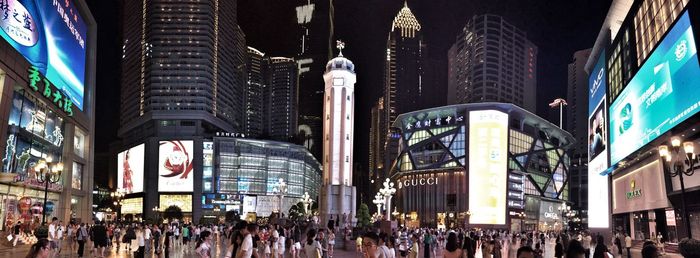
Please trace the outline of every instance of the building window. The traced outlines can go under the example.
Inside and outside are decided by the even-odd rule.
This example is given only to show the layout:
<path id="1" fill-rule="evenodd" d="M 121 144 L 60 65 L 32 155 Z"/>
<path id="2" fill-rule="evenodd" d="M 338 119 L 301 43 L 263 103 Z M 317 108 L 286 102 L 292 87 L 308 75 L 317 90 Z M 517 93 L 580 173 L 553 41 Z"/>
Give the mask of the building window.
<path id="1" fill-rule="evenodd" d="M 72 179 L 71 184 L 73 189 L 80 190 L 82 190 L 82 185 L 83 169 L 84 165 L 81 164 L 76 162 L 73 162 L 72 175 Z"/>
<path id="2" fill-rule="evenodd" d="M 85 158 L 84 154 L 85 152 L 85 147 L 86 133 L 84 133 L 81 129 L 76 126 L 75 128 L 74 135 L 74 153 L 78 156 L 82 158 Z"/>

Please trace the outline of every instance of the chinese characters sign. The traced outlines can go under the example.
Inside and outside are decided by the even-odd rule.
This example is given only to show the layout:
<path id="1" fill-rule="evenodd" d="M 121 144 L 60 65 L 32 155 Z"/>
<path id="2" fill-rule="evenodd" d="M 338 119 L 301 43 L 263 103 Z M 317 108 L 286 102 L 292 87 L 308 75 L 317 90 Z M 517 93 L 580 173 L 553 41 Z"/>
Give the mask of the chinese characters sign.
<path id="1" fill-rule="evenodd" d="M 66 96 L 58 89 L 45 77 L 40 74 L 38 68 L 32 65 L 29 70 L 29 87 L 36 92 L 41 92 L 44 97 L 45 97 L 57 106 L 69 116 L 73 116 L 73 103 L 71 99 Z"/>

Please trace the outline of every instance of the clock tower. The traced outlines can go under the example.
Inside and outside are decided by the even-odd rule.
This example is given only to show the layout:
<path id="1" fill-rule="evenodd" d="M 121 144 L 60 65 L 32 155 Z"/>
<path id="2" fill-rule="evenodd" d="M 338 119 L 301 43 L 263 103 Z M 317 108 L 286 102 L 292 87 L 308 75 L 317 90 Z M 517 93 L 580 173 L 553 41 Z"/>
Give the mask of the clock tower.
<path id="1" fill-rule="evenodd" d="M 342 55 L 345 44 L 337 40 L 337 47 L 339 51 L 339 55 L 328 62 L 323 76 L 325 84 L 324 91 L 323 128 L 323 185 L 320 197 L 320 210 L 322 226 L 326 226 L 329 220 L 338 221 L 339 228 L 344 228 L 345 224 L 352 226 L 351 221 L 355 218 L 356 203 L 355 199 L 356 190 L 352 182 L 354 127 L 354 111 L 355 99 L 354 86 L 356 79 L 353 63 Z"/>

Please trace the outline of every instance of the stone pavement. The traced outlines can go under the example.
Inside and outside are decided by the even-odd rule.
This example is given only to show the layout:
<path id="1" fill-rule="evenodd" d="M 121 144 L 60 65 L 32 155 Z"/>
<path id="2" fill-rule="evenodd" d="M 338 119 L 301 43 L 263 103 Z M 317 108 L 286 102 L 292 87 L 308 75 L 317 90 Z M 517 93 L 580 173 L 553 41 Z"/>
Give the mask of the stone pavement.
<path id="1" fill-rule="evenodd" d="M 16 247 L 8 247 L 4 246 L 0 247 L 0 257 L 25 257 L 30 247 L 26 245 L 19 245 Z M 181 258 L 198 257 L 194 253 L 194 243 L 187 246 L 182 245 L 174 246 L 170 254 L 170 258 Z M 124 245 L 118 252 L 115 247 L 105 251 L 105 256 L 112 258 L 128 258 L 133 257 L 133 253 L 127 250 L 126 251 Z M 354 251 L 336 250 L 333 258 L 360 258 L 363 256 L 359 253 Z M 212 258 L 223 258 L 225 249 L 224 245 L 218 244 L 212 252 Z M 60 255 L 54 257 L 59 258 L 77 257 L 77 251 L 71 252 L 65 244 Z M 547 243 L 545 250 L 545 258 L 553 258 L 553 245 Z M 86 244 L 86 249 L 83 257 L 96 257 L 91 252 L 93 249 L 91 244 Z M 641 258 L 641 250 L 635 247 L 632 251 L 632 258 Z M 673 254 L 669 253 L 663 258 L 683 258 L 680 254 Z M 436 250 L 436 256 L 431 255 L 431 258 L 442 258 L 442 249 Z M 483 258 L 478 249 L 476 257 Z M 503 255 L 504 258 L 513 257 L 505 253 Z M 157 257 L 150 253 L 145 257 Z M 626 255 L 620 258 L 628 258 Z M 165 257 L 161 255 L 160 257 Z"/>

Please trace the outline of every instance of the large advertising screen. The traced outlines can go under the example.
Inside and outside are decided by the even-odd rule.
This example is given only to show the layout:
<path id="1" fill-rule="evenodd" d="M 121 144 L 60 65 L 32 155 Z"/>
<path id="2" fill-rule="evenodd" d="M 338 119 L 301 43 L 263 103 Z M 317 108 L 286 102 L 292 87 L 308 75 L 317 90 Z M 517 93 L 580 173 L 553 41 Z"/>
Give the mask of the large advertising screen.
<path id="1" fill-rule="evenodd" d="M 193 161 L 194 157 L 193 152 L 193 141 L 189 140 L 171 140 L 169 141 L 160 141 L 159 146 L 159 156 L 158 169 L 159 177 L 158 188 L 159 192 L 189 192 L 193 191 Z"/>
<path id="2" fill-rule="evenodd" d="M 688 13 L 682 15 L 674 26 L 649 57 L 619 96 L 612 104 L 610 108 L 610 154 L 611 164 L 615 164 L 654 139 L 698 112 L 700 101 L 700 68 L 698 62 L 696 45 L 693 34 Z"/>
<path id="3" fill-rule="evenodd" d="M 608 129 L 606 115 L 606 102 L 605 93 L 607 89 L 605 65 L 605 53 L 603 50 L 600 54 L 597 62 L 593 69 L 589 78 L 589 91 L 588 150 L 588 190 L 587 194 L 588 202 L 598 204 L 589 206 L 588 219 L 588 224 L 590 228 L 609 228 L 609 201 L 608 176 L 600 174 L 608 168 L 607 145 Z"/>
<path id="4" fill-rule="evenodd" d="M 143 184 L 144 178 L 144 164 L 145 146 L 143 143 L 118 154 L 117 169 L 118 175 L 117 187 L 128 193 L 134 193 L 143 192 L 144 188 Z"/>
<path id="5" fill-rule="evenodd" d="M 469 210 L 476 211 L 468 218 L 471 224 L 505 225 L 506 219 L 507 167 L 508 135 L 508 114 L 494 110 L 481 110 L 479 111 L 470 111 L 469 118 L 469 150 L 469 176 Z"/>
<path id="6" fill-rule="evenodd" d="M 160 207 L 162 209 L 166 209 L 171 206 L 176 206 L 181 208 L 182 212 L 192 212 L 192 206 L 193 200 L 192 195 L 159 195 Z"/>
<path id="7" fill-rule="evenodd" d="M 33 65 L 53 84 L 70 98 L 74 106 L 83 109 L 84 82 L 86 55 L 86 37 L 87 27 L 79 12 L 73 0 L 1 0 L 0 5 L 0 35 Z"/>

